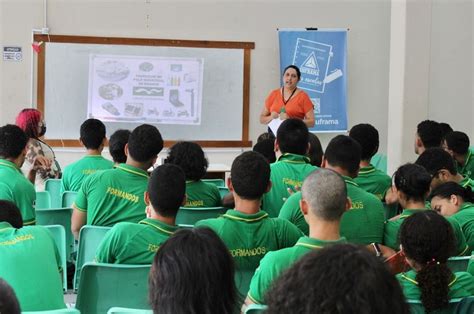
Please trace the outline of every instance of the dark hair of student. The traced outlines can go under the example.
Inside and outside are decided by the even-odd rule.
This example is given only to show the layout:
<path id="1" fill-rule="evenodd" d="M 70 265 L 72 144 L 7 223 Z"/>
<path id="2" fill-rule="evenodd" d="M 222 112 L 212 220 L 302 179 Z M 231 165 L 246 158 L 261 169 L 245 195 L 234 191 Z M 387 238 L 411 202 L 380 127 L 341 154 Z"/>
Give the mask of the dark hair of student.
<path id="1" fill-rule="evenodd" d="M 435 121 L 431 120 L 424 120 L 417 125 L 417 133 L 421 140 L 425 148 L 437 147 L 441 147 L 442 135 L 442 131 L 439 123 Z"/>
<path id="2" fill-rule="evenodd" d="M 451 155 L 442 148 L 436 147 L 438 148 L 431 148 L 424 151 L 417 159 L 415 163 L 425 168 L 431 176 L 436 176 L 439 171 L 443 169 L 449 171 L 452 175 L 456 175 L 457 173 L 455 162 Z"/>
<path id="3" fill-rule="evenodd" d="M 128 142 L 128 150 L 129 154 L 135 161 L 143 163 L 148 162 L 155 158 L 162 149 L 163 147 L 163 140 L 161 135 L 159 131 L 156 127 L 147 124 L 143 124 L 135 128 L 130 135 Z"/>
<path id="4" fill-rule="evenodd" d="M 452 150 L 454 153 L 462 155 L 467 154 L 469 149 L 470 144 L 470 140 L 468 136 L 464 133 L 459 131 L 454 131 L 449 133 L 448 133 L 445 138 L 446 144 L 449 150 Z"/>
<path id="5" fill-rule="evenodd" d="M 265 139 L 255 144 L 252 150 L 259 153 L 263 155 L 269 163 L 272 163 L 276 161 L 276 158 L 274 148 L 274 140 L 269 139 Z"/>
<path id="6" fill-rule="evenodd" d="M 268 161 L 259 153 L 251 151 L 241 153 L 233 162 L 231 168 L 231 180 L 233 188 L 236 194 L 243 199 L 254 200 L 260 199 L 266 191 L 270 178 L 270 167 Z"/>
<path id="7" fill-rule="evenodd" d="M 182 229 L 174 233 L 160 248 L 154 258 L 149 277 L 149 299 L 154 313 L 167 314 L 181 313 L 198 314 L 203 313 L 212 314 L 231 313 L 235 312 L 239 304 L 237 290 L 234 283 L 234 261 L 227 248 L 220 238 L 209 228 L 195 228 L 193 229 Z"/>
<path id="8" fill-rule="evenodd" d="M 0 277 L 0 313 L 11 314 L 20 314 L 21 312 L 19 302 L 14 291 L 10 285 L 4 280 Z"/>
<path id="9" fill-rule="evenodd" d="M 102 121 L 95 119 L 90 118 L 86 120 L 81 124 L 80 131 L 80 139 L 85 147 L 88 149 L 97 149 L 102 145 L 103 141 L 106 136 L 106 128 Z"/>
<path id="10" fill-rule="evenodd" d="M 273 141 L 275 140 L 275 136 L 274 134 L 269 132 L 265 132 L 265 133 L 260 134 L 257 139 L 257 143 L 262 141 L 265 140 L 269 139 Z"/>
<path id="11" fill-rule="evenodd" d="M 296 73 L 299 81 L 301 78 L 301 73 L 299 68 L 295 65 L 289 65 L 284 69 L 283 74 L 289 69 L 293 69 L 297 72 Z"/>
<path id="12" fill-rule="evenodd" d="M 455 182 L 448 182 L 438 186 L 432 190 L 429 199 L 436 197 L 443 199 L 450 199 L 451 195 L 455 195 L 462 198 L 463 202 L 474 202 L 474 193 L 470 187 L 463 187 Z"/>
<path id="13" fill-rule="evenodd" d="M 21 213 L 18 207 L 13 202 L 5 200 L 0 200 L 0 222 L 6 222 L 10 224 L 14 228 L 18 229 L 23 227 L 23 221 Z"/>
<path id="14" fill-rule="evenodd" d="M 324 154 L 321 143 L 318 137 L 313 133 L 309 132 L 309 141 L 310 147 L 308 152 L 307 155 L 310 159 L 310 161 L 311 165 L 319 167 L 321 166 L 322 160 Z"/>
<path id="15" fill-rule="evenodd" d="M 187 180 L 197 181 L 203 178 L 207 171 L 208 166 L 208 162 L 202 149 L 201 146 L 196 143 L 192 142 L 178 142 L 170 148 L 168 155 L 164 162 L 173 164 L 177 165 L 182 168 L 186 176 Z"/>
<path id="16" fill-rule="evenodd" d="M 13 158 L 17 158 L 23 151 L 27 145 L 28 139 L 24 131 L 19 127 L 15 125 L 8 124 L 0 128 L 0 158 L 6 158 L 4 159 Z"/>
<path id="17" fill-rule="evenodd" d="M 175 217 L 184 200 L 186 187 L 185 180 L 185 175 L 183 171 L 179 166 L 171 164 L 165 164 L 156 168 L 151 174 L 147 189 L 150 199 L 150 201 L 154 209 L 161 215 L 167 217 Z"/>
<path id="18" fill-rule="evenodd" d="M 125 163 L 127 157 L 125 153 L 125 146 L 128 142 L 131 132 L 130 130 L 124 129 L 119 129 L 113 133 L 110 137 L 109 142 L 109 151 L 115 163 Z"/>
<path id="19" fill-rule="evenodd" d="M 309 132 L 307 127 L 304 122 L 300 119 L 286 119 L 282 123 L 278 129 L 277 134 L 277 141 L 279 148 L 282 153 L 289 153 L 303 155 L 307 154 L 308 146 L 308 142 Z"/>
<path id="20" fill-rule="evenodd" d="M 444 137 L 449 133 L 453 131 L 452 127 L 447 123 L 443 122 L 440 122 L 439 125 L 441 130 L 442 138 L 446 138 Z"/>
<path id="21" fill-rule="evenodd" d="M 359 124 L 352 127 L 349 133 L 349 136 L 358 142 L 361 146 L 361 160 L 370 160 L 377 153 L 379 146 L 379 134 L 376 128 L 369 124 Z"/>
<path id="22" fill-rule="evenodd" d="M 452 271 L 448 268 L 446 263 L 448 258 L 453 255 L 455 248 L 455 240 L 453 231 L 451 226 L 445 218 L 433 211 L 426 210 L 412 215 L 404 220 L 400 228 L 399 234 L 400 240 L 405 256 L 418 264 L 422 268 L 417 273 L 416 279 L 421 292 L 421 301 L 426 311 L 430 312 L 447 306 L 449 301 L 449 284 L 453 277 Z"/>
<path id="23" fill-rule="evenodd" d="M 416 164 L 407 163 L 399 167 L 393 176 L 394 186 L 406 196 L 407 200 L 418 201 L 425 201 L 430 188 L 431 180 L 432 179 L 429 173 L 422 167 Z"/>
<path id="24" fill-rule="evenodd" d="M 395 277 L 390 273 L 383 263 L 366 249 L 352 244 L 341 244 L 331 246 L 308 253 L 277 279 L 267 294 L 266 299 L 268 306 L 267 314 L 290 313 L 310 314 L 315 313 L 356 313 L 373 314 L 388 313 L 409 314 L 409 309 L 399 284 Z"/>
<path id="25" fill-rule="evenodd" d="M 340 167 L 345 170 L 351 174 L 351 176 L 356 176 L 359 166 L 361 158 L 361 148 L 360 144 L 349 136 L 342 135 L 338 135 L 331 140 L 328 145 L 325 152 L 324 156 L 327 162 L 331 165 Z"/>

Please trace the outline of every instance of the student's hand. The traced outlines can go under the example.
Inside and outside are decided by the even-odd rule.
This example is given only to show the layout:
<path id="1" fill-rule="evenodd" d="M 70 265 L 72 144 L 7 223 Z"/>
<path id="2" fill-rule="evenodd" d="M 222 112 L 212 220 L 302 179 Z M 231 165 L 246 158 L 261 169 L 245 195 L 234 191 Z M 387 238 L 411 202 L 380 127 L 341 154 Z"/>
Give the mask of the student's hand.
<path id="1" fill-rule="evenodd" d="M 293 189 L 290 187 L 287 188 L 287 191 L 289 196 L 285 198 L 284 196 L 283 200 L 285 203 L 287 199 L 292 195 L 297 192 L 301 191 L 301 187 L 298 186 Z"/>
<path id="2" fill-rule="evenodd" d="M 398 203 L 398 198 L 397 194 L 394 189 L 393 187 L 389 187 L 391 188 L 387 190 L 385 197 L 385 203 L 388 205 L 390 205 Z"/>
<path id="3" fill-rule="evenodd" d="M 34 158 L 33 163 L 33 165 L 32 170 L 36 171 L 40 169 L 45 171 L 48 172 L 51 170 L 52 162 L 52 161 L 44 156 L 40 155 L 38 155 Z"/>

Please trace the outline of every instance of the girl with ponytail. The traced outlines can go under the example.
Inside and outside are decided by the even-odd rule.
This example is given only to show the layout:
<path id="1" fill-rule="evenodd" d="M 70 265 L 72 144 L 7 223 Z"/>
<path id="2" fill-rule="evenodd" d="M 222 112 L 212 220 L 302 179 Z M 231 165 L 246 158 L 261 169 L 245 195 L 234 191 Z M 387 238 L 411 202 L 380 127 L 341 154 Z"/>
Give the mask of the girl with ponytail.
<path id="1" fill-rule="evenodd" d="M 452 273 L 446 264 L 447 260 L 452 254 L 455 249 L 455 240 L 452 228 L 448 221 L 433 211 L 427 210 L 416 213 L 405 219 L 400 228 L 400 246 L 407 262 L 411 266 L 412 270 L 397 276 L 406 298 L 412 300 L 421 300 L 426 312 L 429 313 L 446 307 L 450 299 L 474 295 L 474 278 L 468 272 L 460 272 Z"/>

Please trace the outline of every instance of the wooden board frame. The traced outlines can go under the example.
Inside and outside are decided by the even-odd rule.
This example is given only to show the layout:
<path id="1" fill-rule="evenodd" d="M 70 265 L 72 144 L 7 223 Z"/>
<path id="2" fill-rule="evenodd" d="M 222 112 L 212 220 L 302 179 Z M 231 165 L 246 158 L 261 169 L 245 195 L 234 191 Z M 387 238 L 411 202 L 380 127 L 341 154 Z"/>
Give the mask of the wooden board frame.
<path id="1" fill-rule="evenodd" d="M 213 41 L 180 40 L 168 39 L 135 38 L 113 37 L 74 36 L 66 35 L 51 35 L 34 34 L 34 42 L 74 43 L 79 44 L 129 45 L 144 46 L 156 46 L 177 47 L 200 48 L 244 49 L 243 71 L 243 101 L 242 140 L 228 141 L 195 141 L 203 147 L 217 147 L 221 148 L 232 147 L 251 147 L 253 142 L 249 140 L 249 114 L 250 92 L 250 76 L 251 50 L 255 48 L 255 43 L 251 42 Z M 45 109 L 45 65 L 46 45 L 43 44 L 37 55 L 37 104 L 38 108 L 44 115 Z M 54 147 L 79 147 L 81 146 L 78 140 L 62 139 L 50 139 L 46 138 L 45 142 Z M 171 146 L 177 141 L 165 141 L 165 147 Z"/>

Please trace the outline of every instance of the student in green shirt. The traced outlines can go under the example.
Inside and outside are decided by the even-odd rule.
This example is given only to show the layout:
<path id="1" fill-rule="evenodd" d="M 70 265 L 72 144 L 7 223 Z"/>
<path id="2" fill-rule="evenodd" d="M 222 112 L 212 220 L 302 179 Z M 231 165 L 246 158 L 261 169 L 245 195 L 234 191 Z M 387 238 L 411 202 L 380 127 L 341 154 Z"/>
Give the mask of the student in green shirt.
<path id="1" fill-rule="evenodd" d="M 474 150 L 470 149 L 470 142 L 469 137 L 464 133 L 459 131 L 455 131 L 447 134 L 444 140 L 443 144 L 443 148 L 456 160 L 457 168 L 460 174 L 471 179 L 474 179 Z"/>
<path id="2" fill-rule="evenodd" d="M 228 181 L 229 190 L 233 193 L 235 204 L 235 209 L 229 210 L 220 218 L 203 220 L 197 223 L 196 227 L 209 227 L 219 235 L 229 249 L 236 263 L 237 270 L 254 271 L 266 253 L 288 247 L 293 246 L 303 234 L 298 228 L 286 220 L 275 218 L 269 218 L 268 213 L 260 210 L 261 198 L 264 193 L 270 189 L 271 185 L 269 180 L 270 174 L 270 167 L 267 161 L 261 154 L 252 151 L 241 154 L 234 161 L 231 168 L 231 176 Z"/>
<path id="3" fill-rule="evenodd" d="M 170 148 L 168 156 L 164 162 L 167 163 L 174 164 L 182 168 L 186 176 L 186 188 L 187 200 L 185 206 L 188 207 L 217 207 L 222 205 L 221 197 L 218 188 L 213 184 L 204 182 L 201 180 L 206 174 L 208 166 L 208 162 L 201 147 L 197 144 L 193 142 L 178 142 Z"/>
<path id="4" fill-rule="evenodd" d="M 346 185 L 342 177 L 335 172 L 327 169 L 317 169 L 306 178 L 302 187 L 302 198 L 300 202 L 301 209 L 306 220 L 309 225 L 309 237 L 301 237 L 296 244 L 292 247 L 268 253 L 261 261 L 252 279 L 249 292 L 245 304 L 247 305 L 253 303 L 265 304 L 265 295 L 272 284 L 280 275 L 284 271 L 306 254 L 313 250 L 317 250 L 329 245 L 341 243 L 346 243 L 345 238 L 341 237 L 339 232 L 341 216 L 350 208 L 350 201 L 347 196 L 347 190 Z"/>
<path id="5" fill-rule="evenodd" d="M 91 175 L 84 181 L 78 194 L 72 206 L 73 210 L 71 221 L 71 230 L 77 239 L 80 229 L 84 225 L 112 226 L 119 222 L 125 221 L 137 223 L 145 218 L 143 195 L 147 188 L 149 176 L 146 170 L 155 164 L 158 154 L 163 149 L 163 140 L 157 128 L 150 125 L 144 124 L 134 129 L 125 148 L 127 159 L 126 164 L 121 164 L 112 169 L 100 171 Z"/>
<path id="6" fill-rule="evenodd" d="M 453 182 L 449 182 L 441 185 L 432 191 L 430 196 L 431 200 L 431 208 L 445 217 L 450 217 L 459 223 L 461 227 L 467 242 L 470 248 L 474 248 L 474 194 L 470 188 L 463 188 L 458 184 Z"/>
<path id="7" fill-rule="evenodd" d="M 447 261 L 455 249 L 455 238 L 450 224 L 441 216 L 432 211 L 421 211 L 405 219 L 401 226 L 400 233 L 401 248 L 407 262 L 413 270 L 399 274 L 397 276 L 406 298 L 412 300 L 421 300 L 426 312 L 430 313 L 447 307 L 450 299 L 455 298 L 460 298 L 474 295 L 474 277 L 466 272 L 452 272 L 447 265 Z"/>
<path id="8" fill-rule="evenodd" d="M 64 169 L 61 184 L 61 192 L 68 191 L 79 191 L 82 183 L 85 178 L 99 170 L 111 169 L 113 166 L 113 162 L 104 158 L 102 155 L 102 151 L 107 140 L 106 135 L 106 126 L 99 120 L 90 118 L 82 123 L 80 129 L 80 142 L 86 149 L 86 154 L 82 159 L 70 164 Z"/>
<path id="9" fill-rule="evenodd" d="M 15 291 L 21 306 L 22 311 L 44 311 L 65 308 L 61 278 L 61 262 L 58 249 L 49 231 L 41 226 L 27 226 L 20 228 L 15 227 L 22 218 L 18 208 L 13 203 L 3 200 L 0 204 L 0 277 L 7 281 Z"/>
<path id="10" fill-rule="evenodd" d="M 130 130 L 124 129 L 119 129 L 113 133 L 110 137 L 109 142 L 109 152 L 112 157 L 114 164 L 117 165 L 127 162 L 126 161 L 127 156 L 125 154 L 125 146 L 128 142 L 131 133 Z"/>
<path id="11" fill-rule="evenodd" d="M 310 160 L 306 155 L 309 149 L 308 134 L 308 129 L 304 122 L 300 119 L 288 119 L 282 122 L 278 129 L 275 144 L 275 148 L 277 159 L 275 163 L 271 164 L 271 173 L 270 178 L 272 185 L 271 190 L 264 195 L 262 201 L 262 209 L 268 213 L 270 217 L 277 217 L 283 204 L 289 196 L 289 191 L 295 191 L 300 189 L 303 181 L 309 174 L 317 168 L 310 164 Z"/>
<path id="12" fill-rule="evenodd" d="M 440 147 L 442 143 L 442 139 L 443 135 L 442 133 L 442 129 L 439 123 L 435 121 L 431 120 L 424 120 L 417 125 L 417 129 L 414 146 L 415 152 L 418 155 L 422 154 L 426 149 L 434 147 Z"/>
<path id="13" fill-rule="evenodd" d="M 138 223 L 122 222 L 115 225 L 107 234 L 97 250 L 96 257 L 97 262 L 105 263 L 128 264 L 151 264 L 154 256 L 159 247 L 178 229 L 175 223 L 175 218 L 180 207 L 185 201 L 185 176 L 182 170 L 178 166 L 170 164 L 165 164 L 155 169 L 151 175 L 148 185 L 148 188 L 144 195 L 145 202 L 147 206 L 146 211 L 147 218 Z"/>
<path id="14" fill-rule="evenodd" d="M 403 209 L 402 213 L 386 222 L 384 233 L 384 244 L 389 247 L 395 250 L 399 250 L 399 230 L 401 225 L 405 219 L 416 213 L 430 210 L 425 207 L 425 202 L 430 189 L 431 176 L 424 168 L 416 164 L 405 164 L 397 169 L 394 175 L 394 190 L 397 195 L 398 200 Z M 448 216 L 447 220 L 452 226 L 456 241 L 455 251 L 452 255 L 464 255 L 470 252 L 469 247 L 466 242 L 466 239 L 458 222 Z"/>

